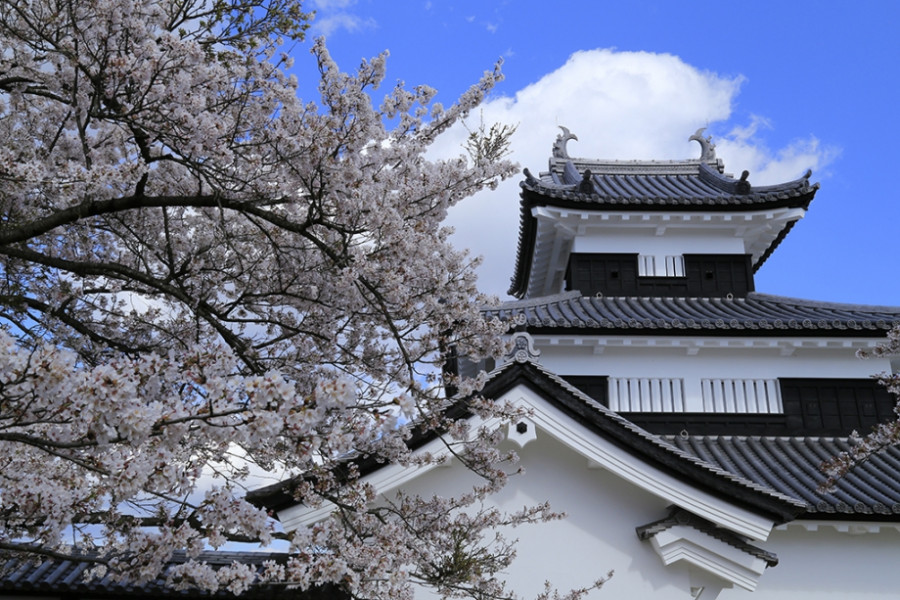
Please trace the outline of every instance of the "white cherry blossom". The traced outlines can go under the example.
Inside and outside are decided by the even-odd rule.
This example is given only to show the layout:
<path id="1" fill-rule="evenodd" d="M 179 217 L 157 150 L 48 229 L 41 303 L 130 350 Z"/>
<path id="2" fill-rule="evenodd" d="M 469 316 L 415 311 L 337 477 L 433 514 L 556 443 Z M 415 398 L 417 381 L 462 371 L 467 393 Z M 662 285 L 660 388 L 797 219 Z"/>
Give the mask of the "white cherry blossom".
<path id="1" fill-rule="evenodd" d="M 333 582 L 360 598 L 406 598 L 420 584 L 445 596 L 506 597 L 500 574 L 513 556 L 513 542 L 495 534 L 497 528 L 555 517 L 543 505 L 504 515 L 483 502 L 504 481 L 513 456 L 495 450 L 496 431 L 471 430 L 442 416 L 450 401 L 442 391 L 441 368 L 449 350 L 475 357 L 502 354 L 504 325 L 482 318 L 471 256 L 450 246 L 443 220 L 451 206 L 514 172 L 502 156 L 502 138 L 478 147 L 499 149 L 439 162 L 424 158 L 431 142 L 476 107 L 502 75 L 490 70 L 451 107 L 432 104 L 434 89 L 395 87 L 373 106 L 387 57 L 364 61 L 352 75 L 340 71 L 321 40 L 312 44 L 312 71 L 319 81 L 320 99 L 300 100 L 281 40 L 301 41 L 307 18 L 296 0 L 0 0 L 0 377 L 0 549 L 55 557 L 92 551 L 100 569 L 137 582 L 154 578 L 176 549 L 195 559 L 201 550 L 235 540 L 262 543 L 285 537 L 294 555 L 289 563 L 257 572 L 239 564 L 216 572 L 193 559 L 171 572 L 171 585 L 242 591 L 257 580 L 302 588 Z M 407 449 L 413 420 L 421 420 L 485 481 L 459 498 L 395 497 L 378 503 L 348 458 L 415 464 L 436 459 Z M 277 468 L 300 477 L 294 496 L 312 507 L 334 502 L 334 517 L 286 536 L 266 513 L 243 499 L 249 470 Z M 503 417 L 508 408 L 484 403 L 472 407 L 482 417 Z M 453 382 L 465 393 L 477 390 L 480 380 Z M 199 489 L 210 472 L 215 486 Z"/>

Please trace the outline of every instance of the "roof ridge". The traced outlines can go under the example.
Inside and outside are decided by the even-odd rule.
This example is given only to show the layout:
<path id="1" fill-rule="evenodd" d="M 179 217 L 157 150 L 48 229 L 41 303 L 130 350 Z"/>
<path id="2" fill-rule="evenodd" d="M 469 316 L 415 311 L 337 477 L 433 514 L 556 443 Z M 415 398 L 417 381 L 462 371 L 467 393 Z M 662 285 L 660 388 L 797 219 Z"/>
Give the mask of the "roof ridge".
<path id="1" fill-rule="evenodd" d="M 674 333 L 678 330 L 740 331 L 755 335 L 784 335 L 791 337 L 808 334 L 859 337 L 880 336 L 900 321 L 900 306 L 872 306 L 807 300 L 750 292 L 744 297 L 645 296 L 633 295 L 607 296 L 586 296 L 577 290 L 554 295 L 509 301 L 483 309 L 484 314 L 529 327 L 607 330 L 635 330 Z"/>

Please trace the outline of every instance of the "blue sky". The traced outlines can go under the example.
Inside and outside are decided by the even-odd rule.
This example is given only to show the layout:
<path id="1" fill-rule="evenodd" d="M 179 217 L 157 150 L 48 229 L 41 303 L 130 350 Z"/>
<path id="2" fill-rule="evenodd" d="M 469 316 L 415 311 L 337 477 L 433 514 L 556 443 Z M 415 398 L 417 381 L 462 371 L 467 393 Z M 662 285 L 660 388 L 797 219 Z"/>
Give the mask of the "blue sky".
<path id="1" fill-rule="evenodd" d="M 361 59 L 389 49 L 387 83 L 427 84 L 439 90 L 438 100 L 449 104 L 502 56 L 506 78 L 484 108 L 484 118 L 518 124 L 513 159 L 536 172 L 544 169 L 558 125 L 568 126 L 580 139 L 568 146 L 572 156 L 627 159 L 695 158 L 700 148 L 686 139 L 699 127 L 706 126 L 729 173 L 751 170 L 751 183 L 773 183 L 795 178 L 809 167 L 822 186 L 808 213 L 757 274 L 757 291 L 812 299 L 888 305 L 900 304 L 895 245 L 900 214 L 900 189 L 894 182 L 899 160 L 898 65 L 900 58 L 900 2 L 845 2 L 609 1 L 557 2 L 470 0 L 315 0 L 306 7 L 318 11 L 310 35 L 325 35 L 330 51 L 344 70 L 354 69 Z M 503 296 L 512 273 L 518 213 L 518 179 L 487 196 L 469 200 L 451 215 L 457 242 L 486 258 L 479 279 L 484 290 Z M 303 46 L 297 48 L 299 77 L 313 74 Z M 460 140 L 448 139 L 437 152 L 458 153 Z"/>

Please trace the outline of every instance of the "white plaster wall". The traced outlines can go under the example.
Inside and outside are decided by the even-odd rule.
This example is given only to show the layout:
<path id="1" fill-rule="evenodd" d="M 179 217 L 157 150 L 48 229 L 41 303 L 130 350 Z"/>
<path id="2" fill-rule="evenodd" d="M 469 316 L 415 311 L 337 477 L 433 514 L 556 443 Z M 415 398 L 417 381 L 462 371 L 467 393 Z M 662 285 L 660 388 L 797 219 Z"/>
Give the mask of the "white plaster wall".
<path id="1" fill-rule="evenodd" d="M 880 533 L 852 535 L 838 532 L 832 527 L 821 527 L 816 531 L 808 531 L 796 525 L 789 525 L 783 530 L 776 530 L 765 545 L 766 549 L 775 552 L 780 560 L 776 567 L 768 569 L 761 579 L 757 590 L 751 593 L 738 589 L 723 590 L 718 600 L 848 600 L 852 599 L 885 600 L 900 598 L 900 586 L 895 579 L 900 560 L 900 533 L 893 529 L 882 529 Z"/>
<path id="2" fill-rule="evenodd" d="M 656 235 L 657 227 L 620 225 L 610 229 L 591 228 L 574 239 L 572 252 L 581 253 L 636 253 L 659 256 L 689 254 L 742 254 L 747 252 L 744 241 L 741 237 L 736 237 L 734 227 L 718 230 L 708 227 L 665 229 L 660 235 Z"/>
<path id="3" fill-rule="evenodd" d="M 830 377 L 866 377 L 890 369 L 890 360 L 879 358 L 863 360 L 857 357 L 853 348 L 792 348 L 787 356 L 781 348 L 699 347 L 693 354 L 693 349 L 645 345 L 633 346 L 604 346 L 598 354 L 591 345 L 552 345 L 537 337 L 534 345 L 540 352 L 540 364 L 552 372 L 568 375 L 584 375 L 597 374 L 633 377 Z"/>
<path id="4" fill-rule="evenodd" d="M 506 578 L 516 592 L 526 598 L 533 597 L 543 589 L 544 581 L 549 580 L 561 591 L 584 585 L 614 569 L 615 576 L 603 589 L 590 594 L 589 600 L 642 598 L 649 597 L 661 600 L 690 600 L 690 575 L 687 569 L 679 566 L 666 568 L 649 543 L 638 539 L 634 527 L 666 517 L 667 503 L 601 469 L 589 468 L 586 460 L 542 432 L 538 432 L 538 439 L 518 451 L 526 473 L 512 477 L 508 486 L 492 499 L 501 507 L 510 511 L 549 500 L 553 509 L 567 513 L 565 520 L 517 528 L 509 534 L 518 539 L 517 557 Z M 426 494 L 457 494 L 473 481 L 470 473 L 457 465 L 432 471 L 406 486 L 406 490 Z"/>
<path id="5" fill-rule="evenodd" d="M 602 469 L 589 468 L 583 458 L 540 431 L 537 440 L 518 451 L 526 473 L 511 478 L 508 486 L 491 500 L 510 512 L 528 504 L 549 501 L 554 509 L 568 513 L 564 520 L 514 529 L 510 536 L 518 538 L 517 558 L 505 576 L 514 591 L 526 599 L 540 592 L 546 579 L 563 591 L 584 584 L 612 569 L 616 573 L 603 589 L 590 594 L 587 600 L 652 598 L 656 600 L 689 600 L 691 585 L 708 585 L 700 600 L 715 599 L 721 580 L 679 563 L 666 568 L 649 543 L 638 539 L 634 528 L 667 516 L 667 503 Z M 765 571 L 755 592 L 725 587 L 718 600 L 799 600 L 844 599 L 885 600 L 898 597 L 898 587 L 892 577 L 900 561 L 900 533 L 890 527 L 875 534 L 849 535 L 824 526 L 813 532 L 795 525 L 775 530 L 767 541 L 756 544 L 778 555 L 780 563 Z M 422 494 L 457 494 L 475 481 L 472 475 L 459 465 L 431 471 L 403 489 Z"/>

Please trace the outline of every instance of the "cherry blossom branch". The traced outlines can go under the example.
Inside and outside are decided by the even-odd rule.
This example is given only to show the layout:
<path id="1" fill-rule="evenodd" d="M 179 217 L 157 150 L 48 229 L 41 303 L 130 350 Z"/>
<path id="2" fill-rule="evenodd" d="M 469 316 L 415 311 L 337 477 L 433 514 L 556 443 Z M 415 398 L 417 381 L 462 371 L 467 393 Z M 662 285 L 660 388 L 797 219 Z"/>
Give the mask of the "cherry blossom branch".
<path id="1" fill-rule="evenodd" d="M 191 559 L 171 571 L 178 583 L 239 592 L 255 581 L 288 583 L 293 586 L 336 585 L 355 597 L 400 597 L 419 584 L 450 596 L 506 597 L 501 574 L 513 546 L 492 536 L 495 527 L 550 518 L 540 510 L 508 514 L 480 508 L 484 497 L 504 483 L 511 456 L 493 448 L 497 435 L 467 426 L 470 411 L 451 406 L 441 387 L 441 366 L 449 341 L 475 356 L 497 355 L 505 348 L 502 325 L 481 318 L 471 258 L 451 246 L 442 219 L 458 201 L 511 175 L 513 165 L 485 157 L 427 160 L 428 144 L 470 112 L 502 76 L 495 69 L 448 109 L 432 104 L 433 89 L 396 86 L 377 107 L 370 96 L 385 76 L 384 55 L 362 63 L 356 73 L 342 73 L 319 40 L 312 47 L 322 95 L 318 104 L 300 101 L 287 56 L 277 54 L 282 34 L 300 40 L 307 23 L 297 0 L 125 0 L 0 2 L 0 131 L 0 457 L 4 506 L 0 540 L 59 553 L 75 532 L 76 548 L 94 549 L 115 576 L 138 582 L 157 576 L 175 549 L 191 555 L 230 539 L 268 541 L 289 536 L 293 557 L 261 575 L 245 564 L 215 572 Z M 452 499 L 414 498 L 381 511 L 352 458 L 416 466 L 439 459 L 411 451 L 412 418 L 418 435 L 432 435 L 486 480 L 481 488 Z M 317 507 L 330 498 L 339 509 L 332 517 L 276 535 L 271 517 L 242 497 L 252 470 L 305 475 L 296 499 Z M 464 407 L 499 422 L 511 412 L 485 403 Z M 453 381 L 464 394 L 478 388 L 480 379 Z"/>

